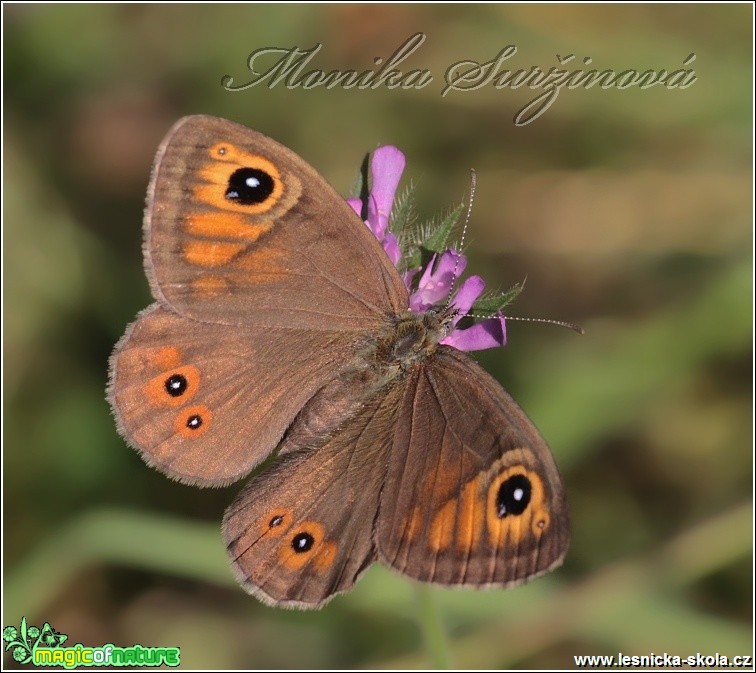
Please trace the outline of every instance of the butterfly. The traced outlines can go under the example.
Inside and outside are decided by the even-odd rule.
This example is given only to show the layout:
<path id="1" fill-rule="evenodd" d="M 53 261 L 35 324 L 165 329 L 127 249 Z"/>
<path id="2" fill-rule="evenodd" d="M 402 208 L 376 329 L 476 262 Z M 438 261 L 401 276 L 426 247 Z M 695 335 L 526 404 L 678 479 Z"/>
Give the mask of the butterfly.
<path id="1" fill-rule="evenodd" d="M 235 574 L 246 590 L 270 605 L 315 609 L 351 587 L 375 560 L 421 582 L 478 587 L 511 587 L 560 565 L 569 545 L 568 515 L 562 483 L 550 451 L 532 422 L 498 383 L 464 352 L 443 342 L 459 317 L 452 306 L 411 311 L 408 287 L 374 234 L 341 196 L 305 160 L 268 137 L 232 122 L 208 116 L 189 116 L 176 123 L 158 150 L 150 183 L 144 228 L 145 268 L 155 302 L 139 314 L 118 343 L 111 358 L 108 394 L 120 433 L 150 466 L 183 483 L 223 487 L 244 477 L 275 451 L 278 459 L 271 468 L 252 477 L 223 515 L 223 535 Z"/>

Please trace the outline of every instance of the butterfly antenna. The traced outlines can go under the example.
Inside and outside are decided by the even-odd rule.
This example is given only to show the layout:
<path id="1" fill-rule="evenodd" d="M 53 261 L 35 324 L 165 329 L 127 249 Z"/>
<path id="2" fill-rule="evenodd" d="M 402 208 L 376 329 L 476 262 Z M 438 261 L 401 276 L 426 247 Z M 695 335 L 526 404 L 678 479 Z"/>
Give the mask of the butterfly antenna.
<path id="1" fill-rule="evenodd" d="M 466 234 L 471 216 L 472 208 L 475 195 L 477 180 L 475 169 L 470 169 L 471 182 L 470 185 L 470 194 L 467 211 L 463 227 L 460 241 L 458 254 L 455 259 L 455 263 L 453 271 L 449 294 L 446 301 L 446 307 L 450 306 L 451 298 L 454 292 L 457 276 L 459 261 L 460 256 L 464 247 Z"/>
<path id="2" fill-rule="evenodd" d="M 567 328 L 579 334 L 584 334 L 584 330 L 579 326 L 569 322 L 549 319 L 505 316 L 506 321 L 516 321 L 540 323 L 551 324 L 558 326 Z"/>

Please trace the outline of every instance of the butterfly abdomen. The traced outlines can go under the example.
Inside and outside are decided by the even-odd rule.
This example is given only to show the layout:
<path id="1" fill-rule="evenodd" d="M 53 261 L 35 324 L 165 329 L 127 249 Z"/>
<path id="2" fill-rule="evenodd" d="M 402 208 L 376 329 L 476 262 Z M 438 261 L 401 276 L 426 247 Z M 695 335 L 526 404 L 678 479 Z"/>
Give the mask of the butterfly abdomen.
<path id="1" fill-rule="evenodd" d="M 379 376 L 374 370 L 363 366 L 350 369 L 320 389 L 301 410 L 290 426 L 279 447 L 279 453 L 284 454 L 299 450 L 319 448 L 327 442 L 341 429 L 344 424 L 358 413 L 366 401 L 384 386 L 378 382 Z"/>
<path id="2" fill-rule="evenodd" d="M 408 312 L 389 323 L 380 338 L 370 340 L 354 361 L 348 364 L 342 374 L 323 387 L 305 406 L 291 425 L 279 448 L 279 453 L 289 453 L 297 450 L 318 448 L 331 439 L 368 401 L 385 392 L 386 388 L 404 377 L 408 372 L 422 363 L 436 350 L 438 341 L 443 337 L 444 329 L 441 321 L 432 314 L 422 314 Z"/>

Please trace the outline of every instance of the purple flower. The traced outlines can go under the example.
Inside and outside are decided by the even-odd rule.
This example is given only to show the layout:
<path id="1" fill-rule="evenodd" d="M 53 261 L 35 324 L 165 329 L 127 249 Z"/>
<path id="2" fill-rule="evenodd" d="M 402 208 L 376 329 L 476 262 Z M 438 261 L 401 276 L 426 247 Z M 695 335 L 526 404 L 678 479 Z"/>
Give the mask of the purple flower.
<path id="1" fill-rule="evenodd" d="M 439 342 L 465 351 L 479 350 L 502 346 L 506 343 L 505 321 L 503 316 L 485 319 L 465 329 L 457 329 L 456 325 L 470 310 L 485 288 L 485 281 L 477 275 L 468 278 L 452 293 L 453 284 L 458 276 L 464 271 L 466 264 L 465 256 L 452 249 L 448 249 L 440 257 L 434 256 L 427 265 L 418 285 L 418 289 L 410 295 L 410 310 L 417 312 L 425 312 L 438 303 L 451 299 L 448 305 L 456 311 L 451 323 L 451 332 Z"/>
<path id="2" fill-rule="evenodd" d="M 455 276 L 461 275 L 467 265 L 465 256 L 449 248 L 439 258 L 436 254 L 430 260 L 421 277 L 416 291 L 411 294 L 409 307 L 414 312 L 424 312 L 442 300 L 446 300 L 450 295 Z"/>
<path id="3" fill-rule="evenodd" d="M 457 329 L 456 325 L 471 309 L 474 303 L 483 292 L 485 283 L 480 276 L 470 276 L 454 291 L 453 286 L 466 267 L 467 261 L 464 255 L 452 249 L 448 249 L 439 255 L 434 255 L 424 269 L 420 267 L 407 270 L 403 274 L 403 279 L 410 292 L 409 309 L 417 313 L 425 312 L 435 306 L 449 305 L 454 311 L 450 332 L 439 343 L 466 351 L 479 350 L 501 346 L 506 343 L 505 318 L 499 313 L 496 317 L 484 319 L 465 329 Z M 394 265 L 398 266 L 403 256 L 396 236 L 389 231 L 389 219 L 398 185 L 405 166 L 405 158 L 402 152 L 393 146 L 382 146 L 375 150 L 370 161 L 371 189 L 367 199 L 367 218 L 365 222 L 380 242 Z M 363 205 L 360 199 L 352 198 L 347 201 L 361 217 Z M 417 287 L 413 291 L 414 279 L 422 271 Z"/>
<path id="4" fill-rule="evenodd" d="M 440 343 L 465 351 L 482 350 L 506 345 L 506 326 L 504 316 L 500 314 L 494 317 L 484 319 L 465 329 L 457 329 L 456 324 L 465 314 L 460 307 L 459 298 L 466 292 L 471 293 L 474 288 L 467 288 L 471 281 L 477 281 L 480 285 L 480 290 L 475 289 L 475 300 L 483 290 L 484 282 L 479 276 L 472 276 L 465 281 L 456 294 L 451 305 L 459 310 L 452 322 L 452 330 Z"/>
<path id="5" fill-rule="evenodd" d="M 367 199 L 367 217 L 366 224 L 382 244 L 384 249 L 394 265 L 398 264 L 401 258 L 401 251 L 396 237 L 388 229 L 389 218 L 393 204 L 397 188 L 406 163 L 403 153 L 397 148 L 393 146 L 383 146 L 376 149 L 371 158 L 370 166 L 371 178 L 371 189 Z M 351 198 L 347 200 L 357 214 L 361 216 L 363 203 L 357 198 Z"/>

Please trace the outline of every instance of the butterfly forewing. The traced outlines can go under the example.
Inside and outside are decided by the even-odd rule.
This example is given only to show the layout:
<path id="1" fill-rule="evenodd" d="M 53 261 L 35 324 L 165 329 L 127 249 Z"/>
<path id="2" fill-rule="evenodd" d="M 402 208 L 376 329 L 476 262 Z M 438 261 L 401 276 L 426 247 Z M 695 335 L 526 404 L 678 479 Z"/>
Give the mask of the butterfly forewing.
<path id="1" fill-rule="evenodd" d="M 261 134 L 229 121 L 205 116 L 194 116 L 181 119 L 167 136 L 155 162 L 145 225 L 145 255 L 153 294 L 181 314 L 204 321 L 228 324 L 250 324 L 280 327 L 294 330 L 352 331 L 361 333 L 380 327 L 387 317 L 407 307 L 407 290 L 375 237 L 350 207 L 318 173 L 292 151 Z"/>

